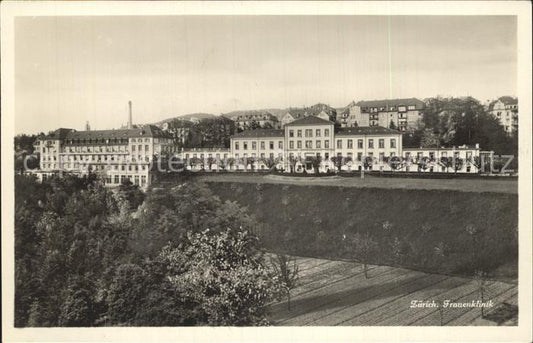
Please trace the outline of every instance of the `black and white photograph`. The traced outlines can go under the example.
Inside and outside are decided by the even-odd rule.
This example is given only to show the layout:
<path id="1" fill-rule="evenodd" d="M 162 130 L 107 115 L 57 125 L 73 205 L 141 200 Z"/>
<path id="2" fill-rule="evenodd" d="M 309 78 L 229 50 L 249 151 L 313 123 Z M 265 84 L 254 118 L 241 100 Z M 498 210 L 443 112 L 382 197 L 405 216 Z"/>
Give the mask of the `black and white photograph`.
<path id="1" fill-rule="evenodd" d="M 383 340 L 427 339 L 435 329 L 435 339 L 531 341 L 531 40 L 530 2 L 476 2 L 441 11 L 427 4 L 354 2 L 294 3 L 273 11 L 269 3 L 159 3 L 158 13 L 147 3 L 19 3 L 2 3 L 2 273 L 3 329 L 9 328 L 5 342 L 104 340 L 125 338 L 152 341 L 158 330 L 171 330 L 170 340 L 198 339 L 207 328 L 225 329 L 239 341 L 251 327 L 266 336 L 285 326 L 310 341 L 340 332 L 353 342 L 360 331 L 335 331 L 367 329 Z M 229 339 L 211 331 L 213 341 Z"/>

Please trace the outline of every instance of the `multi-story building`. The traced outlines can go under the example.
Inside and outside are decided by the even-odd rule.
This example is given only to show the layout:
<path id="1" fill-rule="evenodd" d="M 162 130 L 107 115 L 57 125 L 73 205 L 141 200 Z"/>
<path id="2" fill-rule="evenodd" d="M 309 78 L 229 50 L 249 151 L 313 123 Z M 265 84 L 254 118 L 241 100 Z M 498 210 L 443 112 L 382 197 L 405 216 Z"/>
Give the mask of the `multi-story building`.
<path id="1" fill-rule="evenodd" d="M 154 157 L 174 154 L 174 146 L 170 137 L 158 127 L 151 125 L 147 125 L 135 128 L 112 130 L 78 131 L 71 129 L 61 128 L 37 140 L 36 147 L 40 153 L 40 169 L 36 173 L 41 179 L 54 174 L 65 172 L 81 175 L 91 172 L 98 174 L 106 185 L 119 185 L 127 179 L 133 183 L 142 187 L 148 186 L 151 181 L 151 168 Z"/>
<path id="2" fill-rule="evenodd" d="M 237 162 L 237 166 L 246 168 L 245 159 L 255 160 L 259 168 L 265 168 L 264 163 L 260 162 L 266 159 L 276 159 L 280 162 L 285 159 L 285 149 L 284 130 L 278 129 L 261 129 L 257 130 L 249 130 L 241 132 L 232 136 L 230 146 L 230 154 Z"/>
<path id="3" fill-rule="evenodd" d="M 493 116 L 499 120 L 500 124 L 504 129 L 506 133 L 511 134 L 518 131 L 518 100 L 519 99 L 507 96 L 504 96 L 493 102 L 489 106 L 489 111 Z"/>
<path id="4" fill-rule="evenodd" d="M 336 119 L 337 113 L 335 109 L 325 104 L 318 103 L 310 107 L 298 108 L 292 108 L 287 111 L 281 118 L 281 126 L 282 128 L 286 125 L 300 119 L 310 116 L 315 116 L 322 119 L 332 121 L 334 122 Z"/>
<path id="5" fill-rule="evenodd" d="M 406 99 L 391 99 L 367 101 L 360 101 L 354 104 L 348 105 L 342 115 L 346 117 L 343 124 L 341 120 L 341 126 L 346 127 L 357 126 L 361 127 L 372 126 L 379 126 L 389 128 L 397 129 L 401 131 L 408 131 L 417 128 L 419 122 L 422 118 L 425 106 L 424 102 L 415 98 L 410 98 Z"/>
<path id="6" fill-rule="evenodd" d="M 465 145 L 457 147 L 439 148 L 403 148 L 403 155 L 404 165 L 403 167 L 405 171 L 430 172 L 456 172 L 476 173 L 483 169 L 484 162 L 488 162 L 491 156 L 485 156 L 486 161 L 481 161 L 480 156 L 492 153 L 480 151 L 479 143 L 474 146 L 467 146 Z M 423 161 L 424 163 L 419 163 Z"/>
<path id="7" fill-rule="evenodd" d="M 238 115 L 233 119 L 237 128 L 244 130 L 259 128 L 259 127 L 263 128 L 278 129 L 280 125 L 278 118 L 271 113 L 266 111 L 251 111 L 246 113 Z"/>

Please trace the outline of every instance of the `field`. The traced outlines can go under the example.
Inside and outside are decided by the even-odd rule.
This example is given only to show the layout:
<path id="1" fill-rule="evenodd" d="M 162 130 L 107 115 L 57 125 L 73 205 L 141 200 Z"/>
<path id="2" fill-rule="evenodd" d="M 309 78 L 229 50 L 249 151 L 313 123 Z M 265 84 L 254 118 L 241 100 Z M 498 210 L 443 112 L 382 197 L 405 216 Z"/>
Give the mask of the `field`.
<path id="1" fill-rule="evenodd" d="M 357 263 L 305 258 L 297 258 L 300 272 L 300 279 L 297 287 L 291 291 L 291 308 L 289 312 L 286 300 L 270 305 L 272 325 L 289 326 L 336 326 L 416 326 L 517 325 L 517 284 L 494 281 L 487 281 L 484 301 L 493 300 L 494 306 L 485 310 L 485 318 L 481 318 L 481 308 L 448 308 L 440 310 L 435 308 L 410 308 L 411 300 L 433 300 L 437 303 L 447 300 L 454 302 L 469 302 L 480 299 L 478 284 L 473 279 L 425 273 L 406 269 L 383 266 L 369 266 L 369 279 L 364 278 L 362 266 Z"/>
<path id="2" fill-rule="evenodd" d="M 250 178 L 242 176 L 240 182 L 207 182 L 208 187 L 224 201 L 234 201 L 248 209 L 260 223 L 256 232 L 265 248 L 270 251 L 319 258 L 357 260 L 363 259 L 370 263 L 414 269 L 432 273 L 472 276 L 478 269 L 490 273 L 492 277 L 514 279 L 517 275 L 518 245 L 517 241 L 518 207 L 518 195 L 506 193 L 480 193 L 433 189 L 435 190 L 345 187 L 336 185 L 324 186 L 266 183 L 250 183 Z M 368 234 L 377 247 L 367 256 L 362 256 L 358 248 L 361 238 Z"/>
<path id="3" fill-rule="evenodd" d="M 204 175 L 198 177 L 199 181 L 261 183 L 326 186 L 335 186 L 365 188 L 406 189 L 425 190 L 452 190 L 464 192 L 490 192 L 512 194 L 518 194 L 518 184 L 516 180 L 502 178 L 468 179 L 432 179 L 410 178 L 398 178 L 378 177 L 367 175 L 362 180 L 359 176 L 349 177 L 332 176 L 324 177 L 294 177 L 253 173 L 233 173 L 219 174 L 215 173 Z"/>

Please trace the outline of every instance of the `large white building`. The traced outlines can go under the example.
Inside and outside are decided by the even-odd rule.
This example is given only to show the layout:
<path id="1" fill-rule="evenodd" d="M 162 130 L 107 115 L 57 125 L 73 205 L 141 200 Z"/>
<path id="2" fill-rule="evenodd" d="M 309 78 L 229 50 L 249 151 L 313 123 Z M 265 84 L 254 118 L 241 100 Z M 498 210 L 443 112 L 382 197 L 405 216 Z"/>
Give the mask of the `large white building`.
<path id="1" fill-rule="evenodd" d="M 511 134 L 517 132 L 518 128 L 518 100 L 519 99 L 507 96 L 504 96 L 493 102 L 489 106 L 489 111 L 493 116 L 499 120 L 500 124 L 504 129 L 506 133 Z"/>
<path id="2" fill-rule="evenodd" d="M 112 130 L 78 131 L 71 129 L 61 128 L 43 137 L 38 138 L 35 144 L 36 151 L 40 152 L 40 170 L 35 172 L 40 179 L 63 172 L 81 175 L 91 172 L 99 175 L 106 185 L 119 185 L 127 179 L 133 183 L 142 187 L 148 186 L 151 181 L 151 166 L 155 156 L 172 155 L 175 151 L 171 138 L 163 131 L 154 125 L 147 125 L 136 128 Z"/>
<path id="3" fill-rule="evenodd" d="M 263 129 L 243 131 L 231 137 L 230 149 L 193 149 L 185 151 L 178 156 L 184 159 L 198 158 L 231 159 L 231 163 L 223 162 L 227 169 L 268 169 L 273 166 L 288 171 L 314 173 L 317 161 L 319 161 L 318 172 L 324 172 L 340 168 L 344 170 L 391 170 L 417 172 L 462 172 L 475 173 L 479 171 L 479 163 L 478 159 L 481 154 L 479 146 L 471 147 L 431 148 L 410 149 L 402 147 L 402 132 L 396 130 L 378 126 L 336 128 L 333 122 L 316 116 L 307 116 L 286 124 L 283 129 Z M 456 160 L 460 163 L 456 171 Z M 194 169 L 192 163 L 189 169 Z M 206 164 L 202 162 L 204 169 Z"/>

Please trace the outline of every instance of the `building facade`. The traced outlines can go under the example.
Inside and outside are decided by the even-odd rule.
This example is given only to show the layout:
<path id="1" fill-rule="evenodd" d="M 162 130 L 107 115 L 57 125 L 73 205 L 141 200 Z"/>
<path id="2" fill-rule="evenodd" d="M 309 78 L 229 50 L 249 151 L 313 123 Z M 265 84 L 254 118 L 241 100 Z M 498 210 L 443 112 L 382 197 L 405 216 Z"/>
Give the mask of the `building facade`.
<path id="1" fill-rule="evenodd" d="M 147 187 L 151 181 L 151 171 L 154 157 L 173 154 L 175 149 L 171 139 L 167 134 L 157 127 L 152 125 L 145 125 L 137 128 L 114 130 L 80 131 L 62 128 L 55 131 L 46 136 L 39 138 L 36 143 L 36 148 L 40 153 L 40 170 L 36 173 L 41 179 L 54 174 L 65 172 L 80 175 L 91 173 L 97 174 L 106 185 L 119 185 L 127 179 L 133 183 L 142 187 Z"/>
<path id="2" fill-rule="evenodd" d="M 507 134 L 512 134 L 518 132 L 518 99 L 516 98 L 506 96 L 500 98 L 489 105 L 489 111 L 493 116 L 499 120 L 500 124 L 503 128 Z"/>
<path id="3" fill-rule="evenodd" d="M 271 113 L 266 111 L 260 112 L 252 111 L 247 113 L 239 115 L 233 119 L 237 128 L 241 130 L 246 130 L 260 128 L 268 128 L 277 129 L 281 126 L 278 118 Z"/>
<path id="4" fill-rule="evenodd" d="M 416 129 L 423 116 L 425 106 L 424 102 L 415 98 L 410 98 L 406 99 L 391 99 L 367 101 L 361 101 L 349 104 L 343 112 L 343 119 L 340 124 L 344 127 L 350 127 L 357 126 L 361 127 L 372 126 L 378 126 L 406 131 Z"/>

